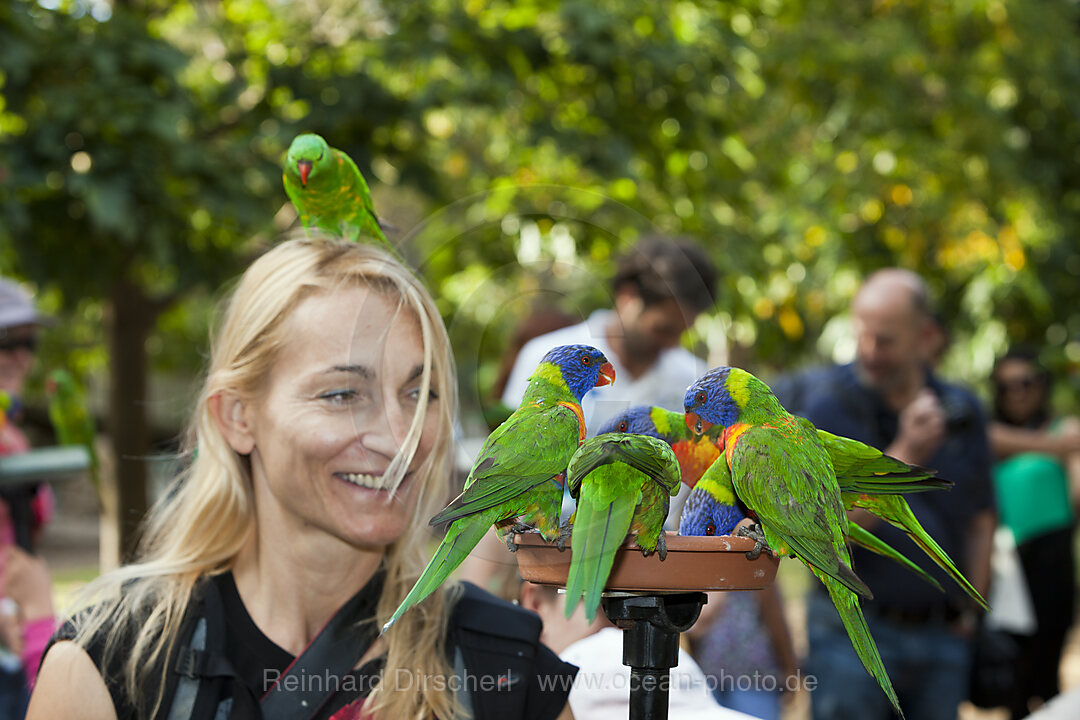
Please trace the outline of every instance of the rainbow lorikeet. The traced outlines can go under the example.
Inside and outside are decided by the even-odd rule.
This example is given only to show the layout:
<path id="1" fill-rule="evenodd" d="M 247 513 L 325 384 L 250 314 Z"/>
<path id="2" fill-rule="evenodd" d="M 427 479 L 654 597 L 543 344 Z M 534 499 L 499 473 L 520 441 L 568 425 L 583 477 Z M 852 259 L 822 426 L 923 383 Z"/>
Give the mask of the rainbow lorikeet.
<path id="1" fill-rule="evenodd" d="M 712 370 L 689 387 L 684 399 L 686 425 L 696 433 L 702 433 L 717 425 L 724 427 L 722 448 L 736 495 L 759 519 L 766 541 L 781 554 L 798 556 L 826 587 L 852 643 L 865 668 L 876 679 L 898 714 L 902 717 L 897 698 L 859 606 L 858 597 L 872 598 L 870 590 L 852 570 L 848 546 L 848 524 L 836 469 L 824 442 L 812 424 L 787 412 L 766 385 L 751 374 L 736 368 L 721 367 Z M 852 483 L 856 488 L 885 482 L 872 473 Z M 853 468 L 841 466 L 840 472 L 849 472 Z"/>
<path id="2" fill-rule="evenodd" d="M 678 463 L 671 448 L 662 440 L 638 434 L 608 433 L 586 440 L 571 459 L 567 471 L 567 484 L 571 495 L 578 501 L 572 521 L 571 561 L 567 579 L 565 613 L 569 619 L 583 594 L 586 619 L 593 620 L 618 550 L 628 533 L 633 533 L 644 555 L 657 552 L 661 560 L 666 559 L 667 549 L 663 526 L 668 513 L 670 497 L 678 493 L 680 478 Z"/>
<path id="3" fill-rule="evenodd" d="M 635 406 L 612 418 L 600 431 L 622 430 L 657 437 L 669 443 L 679 459 L 683 482 L 693 489 L 684 503 L 680 523 L 680 535 L 731 535 L 747 512 L 734 494 L 727 462 L 715 463 L 721 454 L 724 427 L 718 425 L 697 436 L 688 428 L 683 414 L 658 407 Z M 825 443 L 835 467 L 840 467 L 847 473 L 838 479 L 845 502 L 861 502 L 860 506 L 874 507 L 875 500 L 843 490 L 859 481 L 869 490 L 916 492 L 952 484 L 927 475 L 927 471 L 909 466 L 868 446 L 818 430 L 818 434 Z M 849 541 L 894 560 L 940 590 L 939 582 L 905 556 L 853 521 L 848 520 Z M 913 527 L 919 524 L 909 510 L 907 516 L 894 512 Z M 886 503 L 908 507 L 904 499 L 891 496 Z"/>
<path id="4" fill-rule="evenodd" d="M 685 536 L 706 536 L 740 534 L 736 527 L 745 518 L 734 492 L 730 472 L 726 459 L 721 459 L 706 471 L 696 484 L 684 503 L 680 519 L 679 534 Z M 848 540 L 898 563 L 938 589 L 942 589 L 938 581 L 904 555 L 852 520 L 847 519 Z M 756 552 L 752 551 L 747 556 L 756 557 Z"/>
<path id="5" fill-rule="evenodd" d="M 17 405 L 11 394 L 4 390 L 0 390 L 0 429 L 4 426 L 9 419 L 9 412 L 13 412 L 13 408 Z"/>
<path id="6" fill-rule="evenodd" d="M 828 455 L 845 509 L 861 508 L 899 528 L 985 610 L 989 610 L 987 603 L 956 566 L 950 557 L 924 529 L 911 510 L 902 494 L 952 488 L 950 481 L 935 477 L 932 470 L 907 464 L 859 441 L 835 435 L 814 427 L 806 418 L 791 416 L 802 432 L 809 436 L 815 436 Z M 853 521 L 848 522 L 848 540 L 897 562 L 940 589 L 940 584 L 915 563 Z M 709 426 L 703 437 L 718 438 L 718 447 L 723 452 L 726 439 L 739 433 L 727 427 L 718 437 L 716 426 Z M 731 447 L 727 446 L 727 463 L 731 464 Z M 762 382 L 766 392 L 772 393 Z"/>
<path id="7" fill-rule="evenodd" d="M 96 428 L 94 421 L 90 414 L 85 393 L 71 373 L 63 369 L 56 369 L 50 373 L 46 381 L 46 391 L 49 398 L 48 413 L 59 445 L 82 445 L 87 449 L 90 459 L 90 477 L 93 485 L 100 494 L 99 467 L 95 448 Z"/>
<path id="8" fill-rule="evenodd" d="M 303 227 L 310 229 L 316 228 L 353 240 L 370 238 L 386 248 L 393 249 L 387 240 L 375 212 L 368 185 L 352 159 L 345 153 L 329 146 L 321 136 L 310 132 L 295 137 L 287 152 L 283 169 L 283 181 L 286 193 L 296 208 Z"/>
<path id="9" fill-rule="evenodd" d="M 423 600 L 446 579 L 492 526 L 509 545 L 512 533 L 530 525 L 550 543 L 560 540 L 559 517 L 567 466 L 585 436 L 585 422 L 580 403 L 587 390 L 614 382 L 615 369 L 600 351 L 587 345 L 566 345 L 553 348 L 544 357 L 530 379 L 519 408 L 488 436 L 465 482 L 463 492 L 429 522 L 433 525 L 448 523 L 447 534 L 410 592 L 384 627 L 384 632 L 413 605 Z"/>
<path id="10" fill-rule="evenodd" d="M 695 431 L 703 431 L 716 424 L 724 427 L 725 452 L 735 493 L 760 520 L 764 536 L 770 546 L 781 554 L 798 557 L 826 587 L 859 658 L 869 673 L 876 679 L 898 714 L 903 717 L 898 700 L 858 603 L 858 597 L 872 598 L 872 593 L 851 568 L 846 517 L 833 467 L 824 447 L 814 434 L 783 409 L 768 387 L 747 372 L 724 366 L 710 371 L 688 388 L 684 400 L 686 425 Z"/>

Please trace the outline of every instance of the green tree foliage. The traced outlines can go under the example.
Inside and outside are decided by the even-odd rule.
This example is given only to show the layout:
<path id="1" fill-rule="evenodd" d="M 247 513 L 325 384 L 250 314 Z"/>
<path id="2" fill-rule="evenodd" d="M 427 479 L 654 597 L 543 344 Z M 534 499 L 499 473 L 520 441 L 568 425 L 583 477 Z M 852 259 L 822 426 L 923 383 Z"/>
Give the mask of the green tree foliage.
<path id="1" fill-rule="evenodd" d="M 151 31 L 149 13 L 118 6 L 107 22 L 79 12 L 78 4 L 65 11 L 48 11 L 33 3 L 15 2 L 0 8 L 0 67 L 3 73 L 3 183 L 0 204 L 11 263 L 6 270 L 27 276 L 40 285 L 59 287 L 63 306 L 74 309 L 89 298 L 105 302 L 111 375 L 109 427 L 117 461 L 119 502 L 125 518 L 123 540 L 128 546 L 146 501 L 144 464 L 149 440 L 145 417 L 147 339 L 160 313 L 196 286 L 219 283 L 236 272 L 240 253 L 255 232 L 269 225 L 270 184 L 264 180 L 274 166 L 252 148 L 252 129 L 222 122 L 212 102 L 184 82 L 189 57 Z"/>
<path id="2" fill-rule="evenodd" d="M 730 341 L 743 361 L 779 369 L 833 353 L 843 314 L 862 275 L 898 263 L 928 277 L 957 342 L 949 368 L 975 381 L 1010 339 L 1045 344 L 1049 359 L 1080 368 L 1080 243 L 1080 43 L 1076 3 L 1007 0 L 815 2 L 685 0 L 649 5 L 612 0 L 356 1 L 194 0 L 115 3 L 106 19 L 101 2 L 13 0 L 0 9 L 0 267 L 60 291 L 63 307 L 89 309 L 142 329 L 129 343 L 201 348 L 206 313 L 208 290 L 236 272 L 257 243 L 291 221 L 279 176 L 280 155 L 296 131 L 314 130 L 351 155 L 372 184 L 377 208 L 400 228 L 396 238 L 429 281 L 451 328 L 467 399 L 486 393 L 509 331 L 535 304 L 555 304 L 579 316 L 610 301 L 605 283 L 616 255 L 643 233 L 658 231 L 698 236 L 724 271 L 719 310 L 699 323 L 697 340 L 711 347 Z M 115 314 L 131 296 L 148 309 L 133 319 Z M 193 371 L 198 355 L 154 355 Z"/>

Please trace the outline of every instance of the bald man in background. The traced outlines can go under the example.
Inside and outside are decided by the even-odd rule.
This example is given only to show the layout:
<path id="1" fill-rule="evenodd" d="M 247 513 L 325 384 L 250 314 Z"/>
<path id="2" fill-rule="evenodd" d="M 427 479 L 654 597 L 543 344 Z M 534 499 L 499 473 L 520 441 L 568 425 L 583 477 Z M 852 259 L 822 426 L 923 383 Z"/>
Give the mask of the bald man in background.
<path id="1" fill-rule="evenodd" d="M 885 269 L 870 276 L 857 293 L 852 308 L 857 344 L 856 361 L 824 371 L 807 393 L 802 411 L 818 428 L 860 440 L 906 462 L 934 468 L 939 476 L 955 482 L 953 490 L 906 495 L 915 515 L 983 595 L 987 593 L 992 536 L 996 521 L 990 478 L 991 458 L 987 442 L 985 416 L 972 393 L 940 380 L 932 370 L 938 340 L 927 289 L 921 277 L 902 269 Z M 902 533 L 861 510 L 851 516 L 935 576 L 946 590 L 943 594 L 892 562 L 856 547 L 853 552 L 853 566 L 875 595 L 873 600 L 861 602 L 867 621 L 906 715 L 914 720 L 955 720 L 959 703 L 967 697 L 973 625 L 977 619 L 974 603 Z M 811 593 L 807 619 L 810 650 L 806 669 L 819 683 L 811 698 L 814 718 L 830 720 L 892 718 L 893 713 L 877 684 L 863 669 L 826 594 L 817 590 Z"/>

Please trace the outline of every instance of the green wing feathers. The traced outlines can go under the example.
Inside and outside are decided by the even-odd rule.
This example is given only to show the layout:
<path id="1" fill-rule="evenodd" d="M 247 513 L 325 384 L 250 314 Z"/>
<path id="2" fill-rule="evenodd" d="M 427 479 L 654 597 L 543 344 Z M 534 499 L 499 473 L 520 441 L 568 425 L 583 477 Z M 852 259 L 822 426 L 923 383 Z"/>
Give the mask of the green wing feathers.
<path id="1" fill-rule="evenodd" d="M 935 477 L 933 470 L 907 464 L 859 441 L 829 433 L 816 428 L 805 418 L 797 418 L 803 428 L 814 432 L 827 452 L 840 488 L 845 491 L 879 494 L 899 494 L 952 488 L 953 482 Z"/>
<path id="2" fill-rule="evenodd" d="M 846 532 L 847 524 L 838 487 L 831 476 L 826 453 L 811 435 L 793 437 L 773 428 L 753 427 L 740 436 L 731 456 L 731 476 L 737 496 L 758 516 L 769 544 L 775 549 L 786 548 L 808 564 L 864 597 L 872 597 L 870 590 L 852 571 L 848 554 Z"/>
<path id="3" fill-rule="evenodd" d="M 677 494 L 681 478 L 678 462 L 673 450 L 665 441 L 644 435 L 621 433 L 607 433 L 588 440 L 577 449 L 569 463 L 567 470 L 567 481 L 571 495 L 576 497 L 583 478 L 599 466 L 612 463 L 624 463 L 651 478 L 671 495 Z"/>
<path id="4" fill-rule="evenodd" d="M 462 493 L 429 522 L 434 525 L 453 521 L 509 501 L 544 484 L 564 472 L 578 447 L 574 442 L 567 443 L 566 438 L 577 438 L 579 420 L 572 409 L 552 403 L 546 406 L 524 406 L 518 410 L 492 433 L 485 442 L 467 479 Z"/>
<path id="5" fill-rule="evenodd" d="M 921 549 L 985 609 L 989 609 L 984 599 L 956 567 L 952 560 L 925 531 L 912 512 L 901 494 L 951 488 L 954 483 L 934 476 L 934 471 L 917 466 L 912 466 L 853 439 L 838 436 L 815 428 L 815 432 L 829 454 L 847 508 L 862 508 L 903 530 Z M 940 588 L 939 584 L 912 562 L 891 548 L 882 553 L 881 541 L 868 533 L 852 540 L 899 562 Z M 800 418 L 805 427 L 814 428 L 808 421 Z M 859 541 L 881 543 L 876 547 Z"/>

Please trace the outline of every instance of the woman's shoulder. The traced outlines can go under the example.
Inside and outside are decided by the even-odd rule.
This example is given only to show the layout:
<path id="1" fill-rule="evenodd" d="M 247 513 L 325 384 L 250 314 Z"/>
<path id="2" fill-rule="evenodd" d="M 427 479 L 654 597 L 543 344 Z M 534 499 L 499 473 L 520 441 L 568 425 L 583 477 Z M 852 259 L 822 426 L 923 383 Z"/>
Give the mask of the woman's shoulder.
<path id="1" fill-rule="evenodd" d="M 55 654 L 61 659 L 53 662 L 63 664 L 75 657 L 88 661 L 88 665 L 111 700 L 110 705 L 114 710 L 113 717 L 135 717 L 136 706 L 127 689 L 126 680 L 129 661 L 140 638 L 150 625 L 160 626 L 150 621 L 158 602 L 157 593 L 139 587 L 144 578 L 127 581 L 117 586 L 117 591 L 74 613 L 59 624 L 43 655 L 43 673 L 46 661 Z M 197 582 L 188 599 L 184 618 L 176 625 L 178 632 L 183 633 L 191 612 L 200 606 L 201 599 L 208 584 L 205 579 Z M 144 679 L 157 677 L 154 672 L 141 673 Z M 155 667 L 168 660 L 162 657 Z M 153 690 L 147 686 L 143 686 L 143 690 Z"/>
<path id="2" fill-rule="evenodd" d="M 66 641 L 57 643 L 43 660 L 26 717 L 30 720 L 49 720 L 60 717 L 77 717 L 89 720 L 117 720 L 117 713 L 108 688 L 96 664 L 83 648 L 73 642 Z"/>

